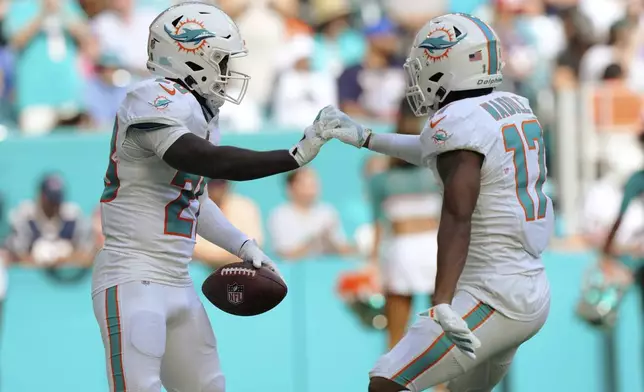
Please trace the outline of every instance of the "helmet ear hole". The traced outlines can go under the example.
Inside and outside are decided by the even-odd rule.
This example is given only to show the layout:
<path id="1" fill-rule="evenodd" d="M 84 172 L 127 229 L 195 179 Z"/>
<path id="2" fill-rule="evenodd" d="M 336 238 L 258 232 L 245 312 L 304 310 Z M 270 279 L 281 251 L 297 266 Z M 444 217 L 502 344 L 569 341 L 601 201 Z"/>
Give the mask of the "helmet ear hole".
<path id="1" fill-rule="evenodd" d="M 184 81 L 189 88 L 193 88 L 193 86 L 197 84 L 197 83 L 192 76 L 187 76 Z"/>
<path id="2" fill-rule="evenodd" d="M 193 71 L 199 71 L 203 70 L 203 67 L 191 61 L 188 61 L 184 63 Z"/>
<path id="3" fill-rule="evenodd" d="M 446 90 L 442 87 L 440 87 L 437 92 L 436 95 L 437 98 L 441 100 L 445 97 L 446 93 Z"/>
<path id="4" fill-rule="evenodd" d="M 441 72 L 437 72 L 429 78 L 429 81 L 437 83 L 441 80 L 440 79 L 445 75 Z"/>

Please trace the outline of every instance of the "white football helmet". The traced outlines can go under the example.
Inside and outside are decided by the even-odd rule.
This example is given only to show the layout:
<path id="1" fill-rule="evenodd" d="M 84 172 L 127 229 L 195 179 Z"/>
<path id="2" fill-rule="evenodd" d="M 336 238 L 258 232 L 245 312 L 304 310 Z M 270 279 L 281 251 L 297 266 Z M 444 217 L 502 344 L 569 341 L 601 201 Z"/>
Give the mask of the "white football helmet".
<path id="1" fill-rule="evenodd" d="M 492 28 L 478 18 L 465 14 L 448 14 L 434 18 L 424 25 L 416 36 L 408 58 L 404 66 L 407 82 L 406 96 L 411 108 L 416 116 L 428 115 L 438 110 L 440 105 L 451 91 L 461 91 L 496 87 L 502 83 L 501 71 L 503 67 L 499 38 Z"/>
<path id="2" fill-rule="evenodd" d="M 230 70 L 228 66 L 229 59 L 246 56 L 248 52 L 237 26 L 228 15 L 215 6 L 199 2 L 186 2 L 171 7 L 160 14 L 150 25 L 149 32 L 147 68 L 154 74 L 163 77 L 182 80 L 188 87 L 207 99 L 216 106 L 220 106 L 225 100 L 239 105 L 245 95 L 250 78 L 248 75 Z M 230 96 L 228 89 L 230 81 L 240 81 L 241 83 L 235 96 Z"/>

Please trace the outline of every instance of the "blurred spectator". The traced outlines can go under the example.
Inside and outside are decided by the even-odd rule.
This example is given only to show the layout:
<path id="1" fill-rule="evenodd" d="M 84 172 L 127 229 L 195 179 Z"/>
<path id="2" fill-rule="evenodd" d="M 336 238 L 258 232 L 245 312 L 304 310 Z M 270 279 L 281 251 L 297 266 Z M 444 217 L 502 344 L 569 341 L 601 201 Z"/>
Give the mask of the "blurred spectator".
<path id="1" fill-rule="evenodd" d="M 369 258 L 371 255 L 374 248 L 375 238 L 375 231 L 374 226 L 371 222 L 362 224 L 355 230 L 354 235 L 357 251 L 365 258 Z M 384 172 L 389 168 L 390 160 L 387 156 L 379 154 L 373 154 L 366 159 L 362 169 L 362 176 L 365 183 L 368 184 L 371 177 L 380 173 Z M 368 204 L 370 200 L 369 190 L 365 188 L 363 204 Z"/>
<path id="2" fill-rule="evenodd" d="M 579 0 L 579 8 L 582 13 L 590 19 L 594 28 L 597 38 L 605 40 L 612 26 L 620 20 L 625 18 L 628 3 L 632 4 L 641 2 L 641 0 Z"/>
<path id="3" fill-rule="evenodd" d="M 149 26 L 158 14 L 151 10 L 137 8 L 134 0 L 109 0 L 107 4 L 107 8 L 96 16 L 92 22 L 92 29 L 99 42 L 99 47 L 101 54 L 108 54 L 118 56 L 119 63 L 129 72 L 138 77 L 146 77 L 150 75 L 147 69 L 147 43 Z"/>
<path id="4" fill-rule="evenodd" d="M 614 197 L 605 197 L 603 201 L 607 202 L 613 199 L 613 203 L 608 204 L 602 203 L 602 207 L 597 209 L 596 214 L 613 212 L 611 218 L 615 220 L 611 229 L 606 231 L 606 240 L 603 246 L 605 256 L 616 255 L 623 253 L 631 253 L 636 250 L 640 256 L 644 255 L 644 203 L 642 203 L 641 197 L 644 193 L 644 170 L 638 170 L 629 177 L 623 189 L 623 195 L 620 190 L 617 195 L 621 194 L 621 203 Z M 644 130 L 639 136 L 640 147 L 644 150 Z M 620 179 L 619 174 L 606 177 Z M 615 242 L 618 246 L 613 246 Z"/>
<path id="5" fill-rule="evenodd" d="M 257 132 L 261 130 L 265 119 L 263 110 L 252 97 L 246 96 L 239 105 L 231 104 L 224 105 L 220 110 L 219 121 L 219 126 L 222 131 L 229 133 L 246 133 Z M 240 91 L 233 86 L 230 87 L 230 94 L 236 96 Z M 253 81 L 256 79 L 253 76 Z"/>
<path id="6" fill-rule="evenodd" d="M 594 34 L 591 22 L 585 15 L 581 14 L 575 6 L 562 11 L 560 16 L 562 20 L 567 45 L 557 59 L 557 66 L 553 79 L 553 85 L 557 88 L 564 88 L 576 86 L 579 78 L 580 68 L 582 58 L 586 52 L 594 43 Z"/>
<path id="7" fill-rule="evenodd" d="M 607 43 L 595 45 L 589 49 L 582 59 L 580 67 L 580 77 L 583 82 L 597 82 L 602 79 L 603 74 L 609 65 L 614 64 L 623 72 L 625 65 L 627 69 L 633 68 L 630 66 L 634 59 L 631 50 L 634 41 L 637 37 L 633 33 L 633 25 L 629 24 L 626 20 L 622 20 L 611 26 Z"/>
<path id="8" fill-rule="evenodd" d="M 448 12 L 450 0 L 444 0 L 422 1 L 412 0 L 384 0 L 384 6 L 387 14 L 401 27 L 408 38 L 414 37 L 420 28 L 426 23 L 433 18 L 444 14 Z M 468 10 L 463 9 L 465 0 L 459 0 L 455 5 L 458 9 L 455 11 L 462 12 L 467 12 Z M 405 45 L 407 50 L 410 45 Z"/>
<path id="9" fill-rule="evenodd" d="M 313 71 L 310 66 L 314 48 L 314 42 L 311 37 L 300 35 L 292 39 L 290 44 L 286 46 L 284 70 L 278 77 L 273 103 L 273 114 L 276 124 L 284 127 L 303 128 L 310 124 L 322 108 L 328 105 L 337 105 L 337 92 L 334 78 L 326 71 Z"/>
<path id="10" fill-rule="evenodd" d="M 100 13 L 105 10 L 108 2 L 108 0 L 78 0 L 78 3 L 89 19 L 92 19 Z"/>
<path id="11" fill-rule="evenodd" d="M 380 154 L 372 155 L 365 161 L 363 168 L 363 176 L 366 181 L 372 176 L 381 173 L 385 171 L 389 168 L 390 162 L 389 158 Z"/>
<path id="12" fill-rule="evenodd" d="M 591 186 L 586 193 L 582 212 L 581 229 L 584 245 L 596 249 L 604 246 L 612 225 L 620 212 L 620 203 L 624 195 L 621 189 L 620 176 L 605 174 Z M 639 245 L 642 239 L 641 234 L 644 229 L 644 223 L 641 218 L 644 214 L 644 206 L 639 200 L 633 200 L 623 212 L 619 229 L 614 239 L 611 243 L 611 250 L 616 254 L 620 254 Z"/>
<path id="13" fill-rule="evenodd" d="M 538 49 L 540 59 L 550 61 L 554 61 L 564 48 L 566 44 L 564 28 L 559 17 L 555 14 L 550 14 L 546 12 L 546 8 L 544 4 L 541 0 L 517 0 L 522 6 L 518 7 L 519 13 L 517 16 L 521 21 L 527 23 L 530 31 L 529 36 Z M 507 1 L 511 2 L 514 0 L 497 0 L 497 2 Z"/>
<path id="14" fill-rule="evenodd" d="M 617 64 L 610 64 L 604 71 L 602 77 L 602 81 L 607 82 L 623 81 L 625 76 L 623 70 L 621 66 Z"/>
<path id="15" fill-rule="evenodd" d="M 225 217 L 236 227 L 241 231 L 257 242 L 259 246 L 263 245 L 263 236 L 260 209 L 254 201 L 231 191 L 231 184 L 225 180 L 213 179 L 208 182 L 208 194 L 211 200 L 216 203 L 222 211 Z M 238 257 L 211 243 L 198 236 L 193 256 L 194 259 L 208 264 L 216 268 L 229 263 L 240 261 Z"/>
<path id="16" fill-rule="evenodd" d="M 246 73 L 252 77 L 252 81 L 249 85 L 247 93 L 241 106 L 256 105 L 261 108 L 266 107 L 277 73 L 277 65 L 286 37 L 287 32 L 284 18 L 277 11 L 270 7 L 270 0 L 219 0 L 219 5 L 237 24 L 244 39 L 249 52 L 247 57 L 231 60 L 230 67 L 242 72 Z"/>
<path id="17" fill-rule="evenodd" d="M 92 78 L 86 82 L 86 99 L 87 111 L 93 126 L 101 128 L 109 129 L 114 122 L 115 116 L 122 101 L 126 94 L 126 87 L 130 84 L 131 78 L 130 73 L 123 68 L 118 56 L 105 53 L 98 59 L 96 66 L 96 71 Z"/>
<path id="18" fill-rule="evenodd" d="M 388 322 L 388 342 L 390 350 L 402 337 L 407 327 L 411 314 L 412 297 L 422 295 L 429 300 L 434 291 L 436 268 L 437 236 L 442 200 L 438 183 L 429 170 L 398 159 L 391 159 L 390 167 L 385 171 L 368 178 L 374 229 L 374 243 L 369 257 L 371 268 L 380 273 L 385 300 L 385 312 Z M 405 99 L 398 118 L 396 133 L 402 134 L 419 134 L 420 128 L 419 120 L 411 111 Z"/>
<path id="19" fill-rule="evenodd" d="M 621 199 L 627 197 L 623 192 L 623 185 L 632 173 L 644 166 L 644 132 L 640 134 L 637 141 L 630 133 L 614 132 L 603 132 L 598 135 L 600 148 L 598 156 L 598 180 L 594 181 L 585 193 L 582 215 L 580 221 L 585 244 L 595 248 L 602 248 L 616 218 L 621 215 L 619 230 L 615 233 L 613 250 L 618 254 L 634 246 L 641 246 L 642 236 L 644 232 L 644 203 L 636 196 L 629 196 L 628 202 L 624 203 Z M 620 65 L 612 64 L 606 68 L 604 74 L 605 82 L 613 86 L 618 86 L 624 82 Z M 629 193 L 636 194 L 631 185 Z M 601 89 L 598 94 L 603 94 Z M 637 181 L 632 184 L 637 185 Z"/>
<path id="20" fill-rule="evenodd" d="M 630 0 L 626 20 L 628 20 L 633 29 L 632 33 L 634 37 L 631 42 L 631 47 L 627 56 L 626 55 L 627 62 L 621 65 L 626 68 L 627 77 L 634 90 L 644 94 L 644 1 L 640 0 Z"/>
<path id="21" fill-rule="evenodd" d="M 393 120 L 397 113 L 400 101 L 404 94 L 405 83 L 402 65 L 401 61 L 395 57 L 398 42 L 395 34 L 396 30 L 394 25 L 387 19 L 383 19 L 377 23 L 365 29 L 365 34 L 368 39 L 368 46 L 366 55 L 362 63 L 348 68 L 342 73 L 338 81 L 339 101 L 341 110 L 352 116 L 389 121 Z"/>
<path id="22" fill-rule="evenodd" d="M 285 22 L 287 38 L 301 35 L 313 35 L 313 30 L 309 25 L 300 18 L 300 2 L 297 0 L 272 0 L 271 4 L 274 10 L 275 10 L 281 15 Z"/>
<path id="23" fill-rule="evenodd" d="M 92 46 L 91 35 L 86 25 L 83 13 L 74 2 L 63 0 L 43 0 L 41 1 L 12 1 L 7 14 L 5 29 L 16 55 L 16 104 L 19 115 L 19 126 L 26 133 L 41 133 L 53 129 L 59 121 L 75 117 L 83 110 L 82 85 L 83 81 L 79 66 L 79 47 L 90 51 Z"/>
<path id="24" fill-rule="evenodd" d="M 494 0 L 494 27 L 499 36 L 502 43 L 502 52 L 505 63 L 503 70 L 504 77 L 502 90 L 512 91 L 529 98 L 533 103 L 539 92 L 549 87 L 554 60 L 564 44 L 562 35 L 556 30 L 556 24 L 549 18 L 543 16 L 543 8 L 539 1 L 531 0 Z"/>
<path id="25" fill-rule="evenodd" d="M 90 237 L 91 232 L 82 215 L 79 206 L 74 203 L 64 201 L 65 192 L 62 180 L 58 175 L 50 174 L 44 177 L 39 186 L 40 191 L 36 201 L 24 201 L 11 213 L 10 220 L 12 231 L 6 243 L 7 248 L 17 261 L 42 266 L 51 266 L 71 262 L 84 264 L 90 262 L 92 257 L 93 243 Z"/>
<path id="26" fill-rule="evenodd" d="M 318 202 L 319 190 L 319 185 L 316 173 L 311 168 L 302 168 L 287 175 L 287 190 L 289 202 L 281 205 L 272 212 L 269 219 L 269 230 L 275 250 L 280 257 L 287 259 L 298 259 L 318 256 L 324 254 L 348 254 L 353 253 L 353 248 L 347 242 L 338 212 L 330 205 Z"/>
<path id="27" fill-rule="evenodd" d="M 316 27 L 316 44 L 314 52 L 313 65 L 315 70 L 324 70 L 330 72 L 334 77 L 338 77 L 346 67 L 352 66 L 360 63 L 366 51 L 366 43 L 362 34 L 351 27 L 350 20 L 351 10 L 346 0 L 312 0 L 313 19 Z"/>
<path id="28" fill-rule="evenodd" d="M 6 15 L 9 8 L 9 0 L 0 0 L 0 99 L 5 102 L 10 98 L 9 95 L 11 91 L 13 83 L 13 57 L 10 49 L 8 46 L 9 43 L 5 32 L 6 28 Z M 0 116 L 8 117 L 9 113 L 6 103 L 0 110 Z"/>
<path id="29" fill-rule="evenodd" d="M 611 228 L 606 231 L 605 239 L 601 247 L 602 255 L 601 268 L 610 280 L 624 280 L 628 282 L 630 277 L 634 275 L 636 282 L 642 291 L 640 295 L 644 295 L 644 266 L 640 263 L 644 256 L 644 219 L 644 208 L 641 197 L 644 193 L 644 170 L 638 170 L 630 176 L 624 188 L 620 203 L 613 204 L 620 207 L 613 210 L 613 217 L 614 221 Z M 625 264 L 621 263 L 634 260 L 640 261 L 639 265 Z M 644 148 L 644 131 L 639 138 L 640 143 Z M 606 206 L 602 205 L 600 210 L 605 210 Z M 614 203 L 620 199 L 613 199 Z M 637 271 L 633 275 L 633 268 Z"/>

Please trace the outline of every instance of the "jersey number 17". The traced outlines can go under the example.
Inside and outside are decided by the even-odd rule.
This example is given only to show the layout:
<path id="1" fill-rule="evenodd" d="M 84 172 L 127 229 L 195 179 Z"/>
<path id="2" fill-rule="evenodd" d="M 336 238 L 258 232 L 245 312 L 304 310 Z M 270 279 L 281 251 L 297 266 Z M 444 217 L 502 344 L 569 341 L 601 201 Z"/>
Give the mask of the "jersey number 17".
<path id="1" fill-rule="evenodd" d="M 512 153 L 515 172 L 516 196 L 524 211 L 526 221 L 540 220 L 546 216 L 548 199 L 543 190 L 543 186 L 546 180 L 547 171 L 545 161 L 545 149 L 542 128 L 537 120 L 533 119 L 522 122 L 519 130 L 516 124 L 505 125 L 501 130 L 503 137 L 506 152 Z M 536 150 L 538 172 L 536 177 L 530 175 L 529 166 L 530 151 Z M 536 202 L 531 194 L 532 188 L 537 197 Z"/>

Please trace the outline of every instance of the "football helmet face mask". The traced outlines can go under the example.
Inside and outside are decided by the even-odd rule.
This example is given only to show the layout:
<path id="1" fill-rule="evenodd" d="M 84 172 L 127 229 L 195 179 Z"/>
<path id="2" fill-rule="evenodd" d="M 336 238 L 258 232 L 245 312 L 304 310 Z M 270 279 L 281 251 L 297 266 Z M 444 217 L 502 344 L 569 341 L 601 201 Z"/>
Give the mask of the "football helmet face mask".
<path id="1" fill-rule="evenodd" d="M 500 43 L 497 34 L 487 24 L 476 18 L 465 14 L 447 14 L 433 19 L 423 26 L 415 37 L 409 56 L 404 65 L 406 81 L 406 97 L 412 110 L 417 117 L 433 114 L 451 91 L 471 90 L 496 87 L 502 83 L 502 73 L 503 63 L 501 57 Z"/>
<path id="2" fill-rule="evenodd" d="M 150 25 L 148 45 L 148 59 L 147 66 L 151 73 L 162 77 L 181 80 L 189 88 L 208 100 L 214 106 L 220 106 L 226 101 L 238 104 L 242 101 L 246 93 L 250 76 L 230 69 L 229 64 L 230 59 L 246 56 L 248 52 L 237 26 L 228 15 L 215 6 L 198 2 L 186 2 L 169 8 L 160 14 Z M 232 83 L 239 84 L 233 89 L 229 88 Z M 232 95 L 231 90 L 235 90 L 236 94 Z"/>

